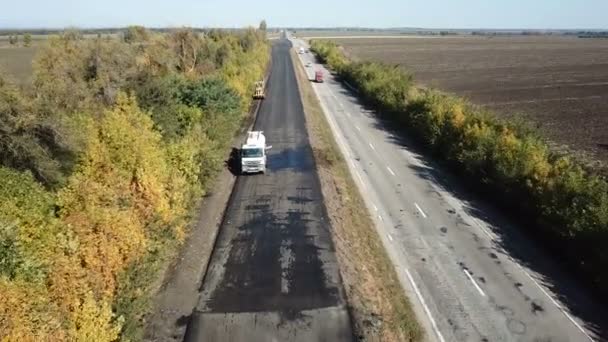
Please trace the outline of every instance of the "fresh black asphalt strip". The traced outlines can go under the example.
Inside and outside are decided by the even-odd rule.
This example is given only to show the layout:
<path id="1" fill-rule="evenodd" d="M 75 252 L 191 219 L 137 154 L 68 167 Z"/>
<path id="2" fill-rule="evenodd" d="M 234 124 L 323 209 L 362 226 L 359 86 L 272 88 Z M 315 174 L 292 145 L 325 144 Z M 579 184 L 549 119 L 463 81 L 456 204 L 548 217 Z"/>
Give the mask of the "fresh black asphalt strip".
<path id="1" fill-rule="evenodd" d="M 215 246 L 210 264 L 204 279 L 198 305 L 191 318 L 185 341 L 351 341 L 353 336 L 330 232 L 330 226 L 306 129 L 303 108 L 289 51 L 291 44 L 285 39 L 273 44 L 273 64 L 266 97 L 260 108 L 254 129 L 264 131 L 268 144 L 273 146 L 268 155 L 268 168 L 265 174 L 241 176 L 237 179 Z"/>

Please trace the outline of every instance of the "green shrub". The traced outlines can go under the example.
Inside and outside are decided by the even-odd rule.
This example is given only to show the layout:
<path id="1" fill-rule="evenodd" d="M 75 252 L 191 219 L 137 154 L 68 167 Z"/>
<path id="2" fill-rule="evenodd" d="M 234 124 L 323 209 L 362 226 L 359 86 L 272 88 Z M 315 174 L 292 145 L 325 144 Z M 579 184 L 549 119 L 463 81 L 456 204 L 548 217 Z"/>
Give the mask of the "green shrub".
<path id="1" fill-rule="evenodd" d="M 54 196 L 37 183 L 30 173 L 24 173 L 0 167 L 0 218 L 0 276 L 11 280 L 20 279 L 41 284 L 45 279 L 52 254 L 48 249 L 52 249 L 57 243 L 57 233 L 56 220 L 53 215 L 55 201 Z"/>
<path id="2" fill-rule="evenodd" d="M 58 140 L 58 133 L 54 126 L 37 113 L 26 97 L 14 86 L 5 81 L 0 74 L 0 165 L 20 170 L 29 170 L 39 180 L 50 186 L 57 185 L 64 179 L 66 166 L 60 163 L 59 156 L 65 152 L 64 147 Z"/>

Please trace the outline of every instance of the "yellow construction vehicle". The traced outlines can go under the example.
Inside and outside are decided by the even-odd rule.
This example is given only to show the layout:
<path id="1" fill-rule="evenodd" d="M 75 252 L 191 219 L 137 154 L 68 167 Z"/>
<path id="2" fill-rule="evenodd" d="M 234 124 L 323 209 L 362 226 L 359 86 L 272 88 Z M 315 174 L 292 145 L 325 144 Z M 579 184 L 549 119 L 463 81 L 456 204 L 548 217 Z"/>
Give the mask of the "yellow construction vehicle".
<path id="1" fill-rule="evenodd" d="M 264 87 L 264 82 L 263 80 L 261 81 L 257 81 L 255 84 L 255 88 L 253 98 L 256 99 L 263 99 L 265 98 Z"/>

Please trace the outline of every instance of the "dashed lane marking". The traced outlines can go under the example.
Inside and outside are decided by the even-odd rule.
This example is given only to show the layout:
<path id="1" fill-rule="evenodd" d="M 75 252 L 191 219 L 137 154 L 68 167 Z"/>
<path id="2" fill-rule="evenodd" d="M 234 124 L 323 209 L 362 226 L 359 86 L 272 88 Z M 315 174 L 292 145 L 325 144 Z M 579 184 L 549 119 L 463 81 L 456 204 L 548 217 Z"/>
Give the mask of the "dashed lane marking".
<path id="1" fill-rule="evenodd" d="M 423 218 L 427 218 L 427 215 L 425 213 L 417 203 L 413 203 L 415 204 L 415 206 L 420 213 L 423 217 Z"/>
<path id="2" fill-rule="evenodd" d="M 473 284 L 474 286 L 481 295 L 481 296 L 485 297 L 486 295 L 474 279 L 470 273 L 467 269 L 463 269 L 464 272 L 468 278 Z"/>

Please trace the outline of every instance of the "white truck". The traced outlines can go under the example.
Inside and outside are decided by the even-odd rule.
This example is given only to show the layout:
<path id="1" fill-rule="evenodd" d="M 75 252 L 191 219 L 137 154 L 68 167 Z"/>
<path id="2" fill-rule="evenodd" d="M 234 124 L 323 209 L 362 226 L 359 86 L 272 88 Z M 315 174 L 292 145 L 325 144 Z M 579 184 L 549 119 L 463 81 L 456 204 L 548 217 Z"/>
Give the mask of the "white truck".
<path id="1" fill-rule="evenodd" d="M 272 146 L 267 146 L 265 137 L 262 131 L 249 131 L 247 137 L 246 141 L 242 146 L 240 151 L 241 167 L 241 173 L 254 173 L 259 172 L 264 173 L 266 168 L 267 160 L 266 151 L 272 148 Z"/>

